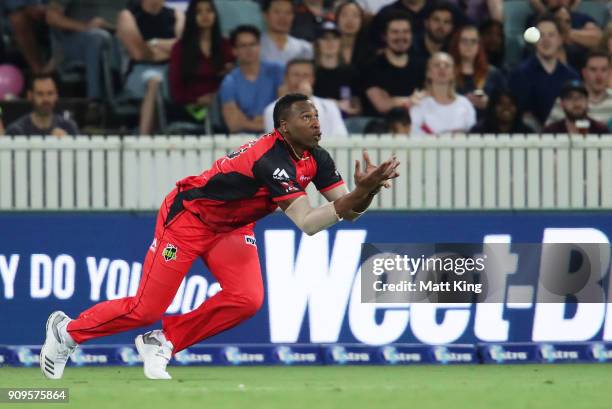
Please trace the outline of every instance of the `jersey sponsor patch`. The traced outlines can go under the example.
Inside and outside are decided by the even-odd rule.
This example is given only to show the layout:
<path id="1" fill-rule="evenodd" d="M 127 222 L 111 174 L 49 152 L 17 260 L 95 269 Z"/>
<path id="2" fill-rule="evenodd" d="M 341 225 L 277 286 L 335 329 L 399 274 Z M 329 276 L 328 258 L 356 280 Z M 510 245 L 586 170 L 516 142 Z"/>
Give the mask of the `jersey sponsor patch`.
<path id="1" fill-rule="evenodd" d="M 273 173 L 273 179 L 281 181 L 284 181 L 289 179 L 289 176 L 286 170 L 285 169 L 277 168 L 276 169 Z"/>
<path id="2" fill-rule="evenodd" d="M 168 243 L 163 251 L 162 255 L 164 258 L 166 262 L 174 260 L 176 260 L 177 256 L 177 247 L 169 243 Z"/>
<path id="3" fill-rule="evenodd" d="M 254 246 L 256 246 L 256 240 L 254 236 L 244 235 L 245 243 Z"/>

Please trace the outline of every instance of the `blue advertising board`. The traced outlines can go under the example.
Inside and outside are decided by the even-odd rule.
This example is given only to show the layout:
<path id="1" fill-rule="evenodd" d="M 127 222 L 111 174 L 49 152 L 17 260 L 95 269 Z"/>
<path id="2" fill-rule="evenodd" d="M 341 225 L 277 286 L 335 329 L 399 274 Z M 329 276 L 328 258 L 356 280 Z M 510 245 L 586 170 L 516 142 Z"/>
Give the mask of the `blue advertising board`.
<path id="1" fill-rule="evenodd" d="M 522 303 L 488 304 L 370 304 L 361 302 L 359 260 L 361 243 L 508 242 L 508 257 L 512 256 L 512 243 L 573 242 L 609 243 L 612 233 L 612 214 L 604 212 L 370 212 L 354 223 L 341 223 L 314 236 L 303 235 L 282 213 L 275 213 L 258 223 L 256 231 L 266 295 L 262 308 L 254 317 L 237 327 L 207 340 L 203 344 L 328 344 L 339 343 L 377 346 L 390 344 L 433 345 L 531 342 L 543 343 L 564 342 L 612 341 L 612 308 L 610 304 L 596 303 L 578 305 Z M 73 316 L 97 302 L 135 294 L 144 256 L 152 240 L 155 217 L 153 213 L 58 213 L 0 213 L 0 345 L 40 345 L 44 337 L 44 325 L 50 311 L 60 309 Z M 221 288 L 201 261 L 196 261 L 166 313 L 177 314 L 191 311 Z M 98 339 L 94 344 L 131 344 L 139 330 Z M 308 359 L 308 352 L 281 350 L 276 359 Z M 388 350 L 388 359 L 417 359 L 399 350 Z M 538 268 L 537 260 L 518 260 L 517 269 Z M 609 355 L 601 349 L 585 350 L 579 354 L 597 354 L 599 360 L 607 360 Z M 543 353 L 551 358 L 569 354 L 545 349 Z M 499 360 L 516 355 L 496 351 Z M 198 351 L 192 359 L 206 359 Z M 123 355 L 130 361 L 130 353 L 126 350 Z"/>

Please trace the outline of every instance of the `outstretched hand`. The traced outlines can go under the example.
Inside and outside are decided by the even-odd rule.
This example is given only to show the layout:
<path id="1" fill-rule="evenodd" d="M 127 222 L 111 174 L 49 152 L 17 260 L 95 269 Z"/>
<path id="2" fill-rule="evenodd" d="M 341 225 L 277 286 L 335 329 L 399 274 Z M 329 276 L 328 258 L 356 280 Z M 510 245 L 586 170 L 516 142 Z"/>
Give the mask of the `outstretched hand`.
<path id="1" fill-rule="evenodd" d="M 368 153 L 365 149 L 363 152 L 363 159 L 365 163 L 365 169 L 363 173 L 361 170 L 361 165 L 359 160 L 355 160 L 355 171 L 354 175 L 356 187 L 357 186 L 362 188 L 373 194 L 377 193 L 381 187 L 389 188 L 391 184 L 390 180 L 399 176 L 397 169 L 400 163 L 394 155 L 378 166 L 375 166 L 371 161 Z"/>

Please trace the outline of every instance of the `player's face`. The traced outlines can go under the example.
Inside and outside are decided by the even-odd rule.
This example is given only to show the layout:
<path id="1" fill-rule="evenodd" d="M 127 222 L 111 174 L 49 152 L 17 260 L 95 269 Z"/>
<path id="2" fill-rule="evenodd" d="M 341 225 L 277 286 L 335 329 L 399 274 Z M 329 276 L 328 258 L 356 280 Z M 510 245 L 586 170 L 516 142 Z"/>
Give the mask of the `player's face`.
<path id="1" fill-rule="evenodd" d="M 285 135 L 287 135 L 292 143 L 296 143 L 306 148 L 310 149 L 316 147 L 321 138 L 321 133 L 318 113 L 313 103 L 309 100 L 305 101 L 298 101 L 291 106 L 291 111 L 286 120 L 281 125 Z"/>
<path id="2" fill-rule="evenodd" d="M 405 20 L 396 20 L 390 22 L 387 28 L 385 36 L 387 48 L 396 54 L 403 54 L 408 52 L 412 44 L 412 30 L 409 22 Z"/>
<path id="3" fill-rule="evenodd" d="M 582 72 L 585 83 L 590 90 L 597 92 L 602 92 L 607 88 L 610 69 L 610 63 L 608 59 L 604 57 L 594 57 L 589 59 L 585 67 Z"/>
<path id="4" fill-rule="evenodd" d="M 280 33 L 289 33 L 294 18 L 293 5 L 288 1 L 282 1 L 278 0 L 271 3 L 268 11 L 265 15 L 267 25 L 270 31 Z"/>
<path id="5" fill-rule="evenodd" d="M 214 24 L 216 16 L 211 4 L 206 1 L 202 1 L 197 4 L 196 9 L 196 20 L 198 27 L 202 29 L 207 28 L 212 28 Z"/>
<path id="6" fill-rule="evenodd" d="M 52 114 L 58 98 L 57 89 L 53 80 L 49 79 L 45 79 L 43 80 L 38 80 L 34 82 L 32 91 L 29 93 L 31 102 L 33 106 L 33 110 L 40 115 L 47 116 Z"/>
<path id="7" fill-rule="evenodd" d="M 453 29 L 453 17 L 451 13 L 445 10 L 440 10 L 433 13 L 425 22 L 425 26 L 427 33 L 434 41 L 438 42 L 442 42 L 446 40 L 451 33 Z"/>

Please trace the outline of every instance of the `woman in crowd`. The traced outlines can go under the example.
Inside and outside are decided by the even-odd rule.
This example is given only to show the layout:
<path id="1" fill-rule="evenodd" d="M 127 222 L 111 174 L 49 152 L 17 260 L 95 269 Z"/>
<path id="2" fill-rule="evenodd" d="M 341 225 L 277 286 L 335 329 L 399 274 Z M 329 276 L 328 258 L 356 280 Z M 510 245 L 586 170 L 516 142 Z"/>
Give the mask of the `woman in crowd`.
<path id="1" fill-rule="evenodd" d="M 169 73 L 170 93 L 173 101 L 185 108 L 177 115 L 182 119 L 195 123 L 201 126 L 207 116 L 208 108 L 214 100 L 223 77 L 231 68 L 234 59 L 230 44 L 226 39 L 222 38 L 218 13 L 214 4 L 213 0 L 192 0 L 187 8 L 186 15 L 185 29 L 181 38 L 173 47 L 170 59 Z"/>
<path id="2" fill-rule="evenodd" d="M 492 94 L 488 107 L 483 118 L 471 131 L 475 133 L 505 133 L 509 134 L 518 133 L 532 133 L 535 131 L 522 121 L 522 115 L 519 111 L 516 99 L 508 89 L 500 89 Z"/>
<path id="3" fill-rule="evenodd" d="M 361 111 L 359 98 L 357 90 L 358 74 L 357 70 L 354 66 L 350 65 L 341 64 L 340 58 L 340 33 L 333 22 L 326 22 L 321 27 L 318 33 L 315 43 L 315 57 L 316 67 L 314 93 L 318 97 L 334 99 L 343 113 L 347 115 L 358 115 Z"/>
<path id="4" fill-rule="evenodd" d="M 428 95 L 419 102 L 411 107 L 410 114 L 412 120 L 411 135 L 430 135 L 451 132 L 468 132 L 476 122 L 476 112 L 471 102 L 465 97 L 456 93 L 455 88 L 455 69 L 453 59 L 448 53 L 439 52 L 432 55 L 428 61 L 426 73 L 426 89 Z"/>
<path id="5" fill-rule="evenodd" d="M 140 134 L 150 134 L 153 129 L 155 117 L 155 103 L 166 76 L 167 65 L 172 47 L 183 30 L 184 22 L 184 17 L 182 13 L 164 5 L 165 0 L 141 0 L 134 3 L 130 8 L 123 10 L 119 13 L 117 24 L 117 36 L 130 57 L 130 65 L 125 86 L 126 92 L 133 98 L 142 100 L 141 107 L 139 129 Z"/>
<path id="6" fill-rule="evenodd" d="M 453 37 L 450 48 L 450 52 L 453 57 L 455 65 L 456 91 L 468 98 L 477 111 L 478 115 L 482 115 L 488 104 L 489 96 L 496 90 L 502 88 L 505 84 L 504 77 L 498 69 L 488 64 L 487 58 L 483 47 L 481 43 L 478 29 L 474 26 L 470 25 L 466 25 L 457 31 Z"/>
<path id="7" fill-rule="evenodd" d="M 335 15 L 336 23 L 340 33 L 341 47 L 340 55 L 342 64 L 355 66 L 367 61 L 374 56 L 374 51 L 371 46 L 366 31 L 364 10 L 355 2 L 350 0 L 342 2 L 337 6 Z"/>

